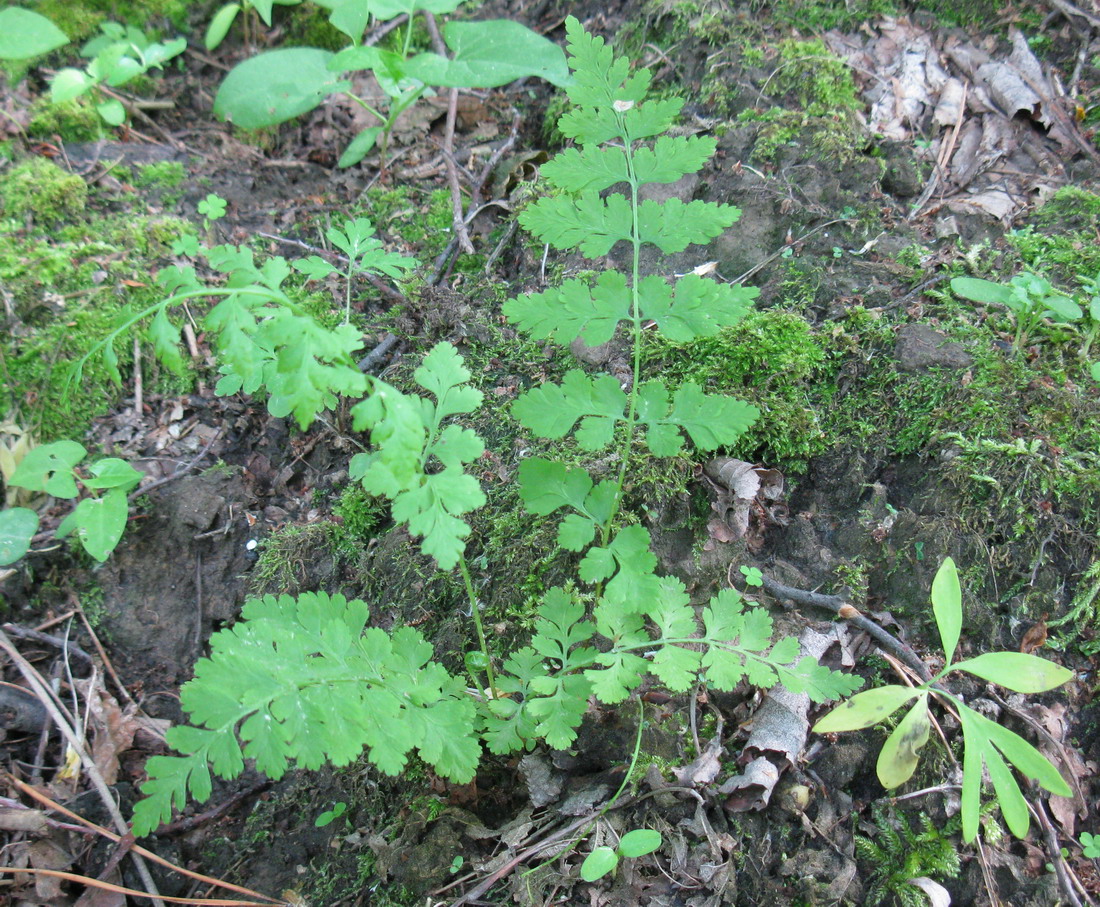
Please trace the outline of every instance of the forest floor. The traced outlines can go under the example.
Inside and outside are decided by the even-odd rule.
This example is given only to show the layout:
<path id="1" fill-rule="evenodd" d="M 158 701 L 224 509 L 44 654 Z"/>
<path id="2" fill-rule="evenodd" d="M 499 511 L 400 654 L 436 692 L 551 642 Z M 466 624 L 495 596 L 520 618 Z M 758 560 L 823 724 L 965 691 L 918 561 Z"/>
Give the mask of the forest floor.
<path id="1" fill-rule="evenodd" d="M 1100 12 L 1065 3 L 922 0 L 897 9 L 885 0 L 491 2 L 469 15 L 512 18 L 559 42 L 569 14 L 653 73 L 655 90 L 684 97 L 684 132 L 717 136 L 717 156 L 669 194 L 737 205 L 742 218 L 710 245 L 645 263 L 647 269 L 682 275 L 708 263 L 715 278 L 760 288 L 754 313 L 712 339 L 646 342 L 643 371 L 753 401 L 763 417 L 724 457 L 752 465 L 763 490 L 741 498 L 710 457 L 692 454 L 629 478 L 629 504 L 651 530 L 661 571 L 683 579 L 695 602 L 742 580 L 740 568 L 851 603 L 934 665 L 943 655 L 928 599 L 933 576 L 947 555 L 959 565 L 965 599 L 961 653 L 1029 650 L 1071 668 L 1075 679 L 1049 694 L 1010 697 L 977 682 L 959 688 L 969 702 L 1034 742 L 1072 786 L 1070 799 L 1024 787 L 1035 814 L 1027 840 L 1009 836 L 996 809 L 983 810 L 980 846 L 962 844 L 959 826 L 959 726 L 948 717 L 908 785 L 887 793 L 874 774 L 885 728 L 825 737 L 808 732 L 817 710 L 761 731 L 770 697 L 753 690 L 644 699 L 618 711 L 592 706 L 573 749 L 485 759 L 475 781 L 456 786 L 417 766 L 395 780 L 363 765 L 289 774 L 274 784 L 250 771 L 141 843 L 171 863 L 297 905 L 494 903 L 619 905 L 972 904 L 1045 905 L 1100 902 L 1100 874 L 1081 833 L 1100 833 L 1100 711 L 1094 703 L 1100 607 L 1100 388 L 1090 375 L 1093 322 L 1040 323 L 1022 340 L 1007 309 L 953 296 L 950 279 L 1037 274 L 1089 309 L 1088 279 L 1100 277 Z M 211 102 L 225 73 L 246 54 L 237 30 L 213 53 L 201 48 L 205 20 L 168 22 L 139 1 L 114 7 L 168 33 L 194 27 L 188 51 L 142 89 L 150 104 L 124 128 L 104 131 L 87 105 L 49 106 L 44 75 L 69 61 L 61 51 L 0 87 L 0 369 L 0 443 L 73 439 L 145 472 L 123 540 L 103 565 L 49 537 L 0 575 L 4 631 L 81 719 L 95 760 L 127 816 L 166 722 L 183 720 L 178 694 L 213 631 L 232 623 L 248 597 L 319 590 L 367 600 L 379 626 L 416 625 L 449 665 L 475 644 L 460 578 L 437 570 L 348 475 L 348 460 L 363 444 L 340 409 L 303 431 L 247 395 L 215 396 L 211 354 L 200 331 L 182 379 L 159 364 L 144 338 L 117 345 L 122 387 L 93 359 L 73 386 L 70 369 L 128 311 L 157 300 L 154 278 L 183 234 L 251 246 L 259 259 L 322 252 L 326 227 L 367 216 L 388 247 L 423 263 L 415 278 L 383 287 L 357 282 L 352 303 L 375 369 L 400 388 L 431 344 L 456 345 L 489 403 L 477 427 L 489 444 L 479 468 L 490 504 L 475 517 L 470 559 L 486 566 L 478 588 L 495 640 L 523 640 L 540 593 L 576 567 L 543 521 L 518 507 L 514 477 L 528 440 L 508 413 L 511 399 L 571 362 L 614 370 L 616 350 L 532 343 L 505 324 L 501 303 L 576 275 L 590 264 L 543 248 L 515 227 L 514 213 L 539 192 L 538 165 L 561 147 L 559 93 L 538 80 L 463 95 L 452 144 L 474 252 L 457 249 L 446 157 L 446 93 L 398 120 L 384 173 L 376 153 L 346 170 L 335 162 L 355 131 L 352 106 L 336 98 L 284 126 L 248 133 L 215 119 Z M 9 653 L 2 662 L 0 868 L 54 870 L 141 889 L 125 849 L 36 804 L 33 789 L 101 826 L 111 820 L 85 773 L 75 772 Z M 0 876 L 0 899 L 15 904 L 123 905 L 128 895 L 41 873 Z M 586 850 L 629 828 L 659 829 L 662 848 L 591 884 L 577 874 Z M 252 35 L 259 47 L 334 40 L 321 6 L 275 7 L 275 26 Z M 854 627 L 845 628 L 842 658 L 871 683 L 895 682 L 895 667 Z M 575 828 L 617 789 L 641 736 L 628 790 L 577 848 L 533 846 Z M 154 864 L 153 877 L 165 896 L 250 899 Z M 837 628 L 828 613 L 756 593 L 787 630 Z M 292 278 L 318 318 L 344 314 L 343 287 Z M 85 39 L 111 3 L 70 4 L 65 30 Z M 44 529 L 53 529 L 71 504 L 37 499 Z M 206 224 L 198 206 L 212 192 L 227 201 L 226 216 Z"/>

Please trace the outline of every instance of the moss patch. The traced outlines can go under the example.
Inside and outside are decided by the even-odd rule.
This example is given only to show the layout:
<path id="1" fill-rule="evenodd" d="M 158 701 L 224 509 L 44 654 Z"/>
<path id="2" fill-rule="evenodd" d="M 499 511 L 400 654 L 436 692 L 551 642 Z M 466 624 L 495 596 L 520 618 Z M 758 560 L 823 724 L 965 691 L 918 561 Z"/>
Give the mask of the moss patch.
<path id="1" fill-rule="evenodd" d="M 88 193 L 87 185 L 81 177 L 67 172 L 45 158 L 31 158 L 15 166 L 0 183 L 0 210 L 6 217 L 49 226 L 80 215 L 85 211 Z"/>
<path id="2" fill-rule="evenodd" d="M 810 396 L 811 384 L 822 376 L 826 363 L 825 351 L 803 318 L 781 310 L 749 312 L 743 322 L 714 336 L 680 344 L 648 335 L 644 352 L 646 370 L 658 374 L 673 385 L 692 380 L 709 392 L 732 395 L 753 403 L 761 409 L 761 418 L 739 441 L 731 453 L 747 460 L 760 460 L 794 473 L 804 471 L 808 460 L 826 449 L 826 441 Z"/>

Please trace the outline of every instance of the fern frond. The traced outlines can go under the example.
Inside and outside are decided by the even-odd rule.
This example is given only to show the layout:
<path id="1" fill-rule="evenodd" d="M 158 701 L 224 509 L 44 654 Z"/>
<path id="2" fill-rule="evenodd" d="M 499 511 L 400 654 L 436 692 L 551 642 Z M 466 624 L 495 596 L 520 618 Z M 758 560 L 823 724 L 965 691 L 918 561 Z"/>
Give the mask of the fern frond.
<path id="1" fill-rule="evenodd" d="M 195 677 L 181 689 L 181 703 L 197 726 L 171 728 L 167 742 L 185 755 L 151 759 L 134 821 L 135 834 L 147 834 L 190 794 L 200 802 L 210 795 L 209 763 L 215 773 L 229 779 L 241 773 L 245 758 L 254 759 L 258 770 L 277 780 L 291 767 L 316 768 L 325 763 L 347 765 L 366 749 L 368 759 L 386 774 L 399 774 L 413 749 L 442 775 L 461 782 L 472 778 L 481 752 L 475 735 L 476 713 L 463 684 L 433 660 L 432 648 L 415 629 L 403 628 L 391 634 L 367 626 L 367 604 L 321 593 L 305 593 L 296 598 L 268 596 L 246 602 L 240 623 L 211 637 L 211 656 L 196 663 Z"/>

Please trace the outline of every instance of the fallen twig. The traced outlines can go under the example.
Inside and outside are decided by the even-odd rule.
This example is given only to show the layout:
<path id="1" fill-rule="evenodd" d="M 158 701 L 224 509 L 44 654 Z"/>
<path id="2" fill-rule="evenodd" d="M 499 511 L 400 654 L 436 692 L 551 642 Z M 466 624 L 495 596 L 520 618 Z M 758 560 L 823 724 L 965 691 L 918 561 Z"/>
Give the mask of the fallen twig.
<path id="1" fill-rule="evenodd" d="M 920 677 L 925 682 L 932 680 L 932 674 L 924 663 L 909 646 L 889 633 L 841 597 L 796 589 L 780 583 L 764 575 L 763 588 L 775 597 L 787 599 L 798 604 L 804 604 L 829 610 L 848 621 L 874 638 L 882 647 L 895 655 Z"/>

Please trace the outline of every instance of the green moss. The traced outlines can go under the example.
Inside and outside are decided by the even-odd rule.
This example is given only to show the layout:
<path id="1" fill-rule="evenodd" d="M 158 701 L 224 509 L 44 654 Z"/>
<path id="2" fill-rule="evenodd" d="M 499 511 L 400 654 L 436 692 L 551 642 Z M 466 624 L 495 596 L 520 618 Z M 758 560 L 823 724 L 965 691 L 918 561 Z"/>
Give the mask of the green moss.
<path id="1" fill-rule="evenodd" d="M 817 32 L 832 29 L 854 29 L 866 22 L 882 15 L 890 15 L 896 12 L 897 5 L 889 0 L 847 0 L 843 4 L 829 0 L 779 0 L 775 3 L 773 14 L 776 20 L 791 24 L 802 30 Z"/>
<path id="2" fill-rule="evenodd" d="M 876 833 L 873 837 L 855 836 L 856 857 L 870 870 L 866 904 L 896 903 L 908 907 L 923 907 L 927 902 L 926 895 L 909 881 L 920 876 L 939 880 L 956 878 L 960 871 L 960 859 L 956 843 L 937 828 L 928 815 L 920 814 L 920 831 L 914 831 L 905 814 L 888 814 L 886 808 L 876 805 L 873 810 Z"/>
<path id="3" fill-rule="evenodd" d="M 732 453 L 746 459 L 758 459 L 790 471 L 803 471 L 810 458 L 826 450 L 824 435 L 810 397 L 810 385 L 820 377 L 826 365 L 825 352 L 804 319 L 787 311 L 753 311 L 739 324 L 712 337 L 680 344 L 647 335 L 643 356 L 647 372 L 659 373 L 672 384 L 694 381 L 709 392 L 727 394 L 750 401 L 761 409 L 761 419 L 741 438 Z"/>
<path id="4" fill-rule="evenodd" d="M 76 2 L 69 0 L 37 0 L 36 11 L 45 16 L 66 33 L 73 42 L 81 42 L 93 36 L 101 23 L 110 20 L 145 28 L 159 20 L 165 20 L 177 29 L 186 27 L 188 16 L 188 0 L 83 0 Z"/>
<path id="5" fill-rule="evenodd" d="M 81 383 L 70 383 L 72 366 L 111 331 L 126 306 L 140 307 L 152 303 L 158 295 L 155 287 L 122 284 L 126 280 L 146 284 L 155 259 L 164 254 L 171 238 L 179 233 L 179 223 L 125 214 L 66 226 L 46 236 L 25 233 L 13 223 L 0 224 L 0 283 L 7 289 L 20 329 L 6 333 L 0 344 L 3 383 L 0 387 L 0 413 L 36 430 L 39 441 L 78 436 L 94 417 L 108 410 L 120 393 L 99 359 L 88 362 Z M 145 367 L 146 388 L 155 393 L 173 392 L 191 383 L 168 375 L 151 361 Z M 124 374 L 131 365 L 131 343 L 120 343 L 116 351 Z"/>
<path id="6" fill-rule="evenodd" d="M 31 109 L 31 119 L 26 130 L 30 137 L 55 141 L 59 137 L 63 141 L 68 143 L 94 141 L 103 136 L 103 124 L 90 99 L 85 96 L 57 104 L 50 102 L 49 98 L 43 97 L 33 102 Z"/>
<path id="7" fill-rule="evenodd" d="M 50 225 L 80 216 L 84 211 L 87 201 L 88 189 L 83 179 L 77 175 L 68 173 L 45 158 L 35 157 L 15 166 L 0 183 L 0 211 L 5 217 L 29 221 L 43 225 Z"/>
<path id="8" fill-rule="evenodd" d="M 779 90 L 794 97 L 808 116 L 829 116 L 845 110 L 856 110 L 862 108 L 850 68 L 845 62 L 831 53 L 820 39 L 805 41 L 790 39 L 779 43 L 778 65 L 772 79 Z"/>
<path id="9" fill-rule="evenodd" d="M 363 201 L 363 213 L 372 221 L 379 232 L 398 238 L 413 247 L 413 254 L 424 263 L 429 263 L 443 251 L 450 241 L 452 233 L 453 213 L 450 191 L 446 189 L 424 190 L 411 185 L 402 185 L 393 187 L 376 186 L 369 189 Z M 456 270 L 463 273 L 479 274 L 484 265 L 484 257 L 480 255 L 462 255 L 456 261 Z"/>
<path id="10" fill-rule="evenodd" d="M 379 529 L 388 519 L 388 504 L 383 500 L 367 493 L 359 483 L 351 483 L 343 489 L 333 510 L 334 514 L 341 519 L 346 534 L 359 544 L 365 545 L 378 534 Z"/>
<path id="11" fill-rule="evenodd" d="M 329 10 L 312 3 L 303 3 L 289 9 L 286 19 L 286 45 L 314 47 L 337 52 L 349 45 L 349 38 L 328 21 Z"/>
<path id="12" fill-rule="evenodd" d="M 315 581 L 316 572 L 314 566 L 318 559 L 327 555 L 336 561 L 347 555 L 346 538 L 343 528 L 334 522 L 319 521 L 303 525 L 289 525 L 277 530 L 261 542 L 257 561 L 249 577 L 249 589 L 254 594 L 298 594 Z"/>
<path id="13" fill-rule="evenodd" d="M 165 189 L 172 189 L 178 187 L 184 180 L 186 176 L 186 169 L 181 162 L 171 161 L 164 161 L 142 165 L 134 178 L 134 185 L 140 188 Z"/>

